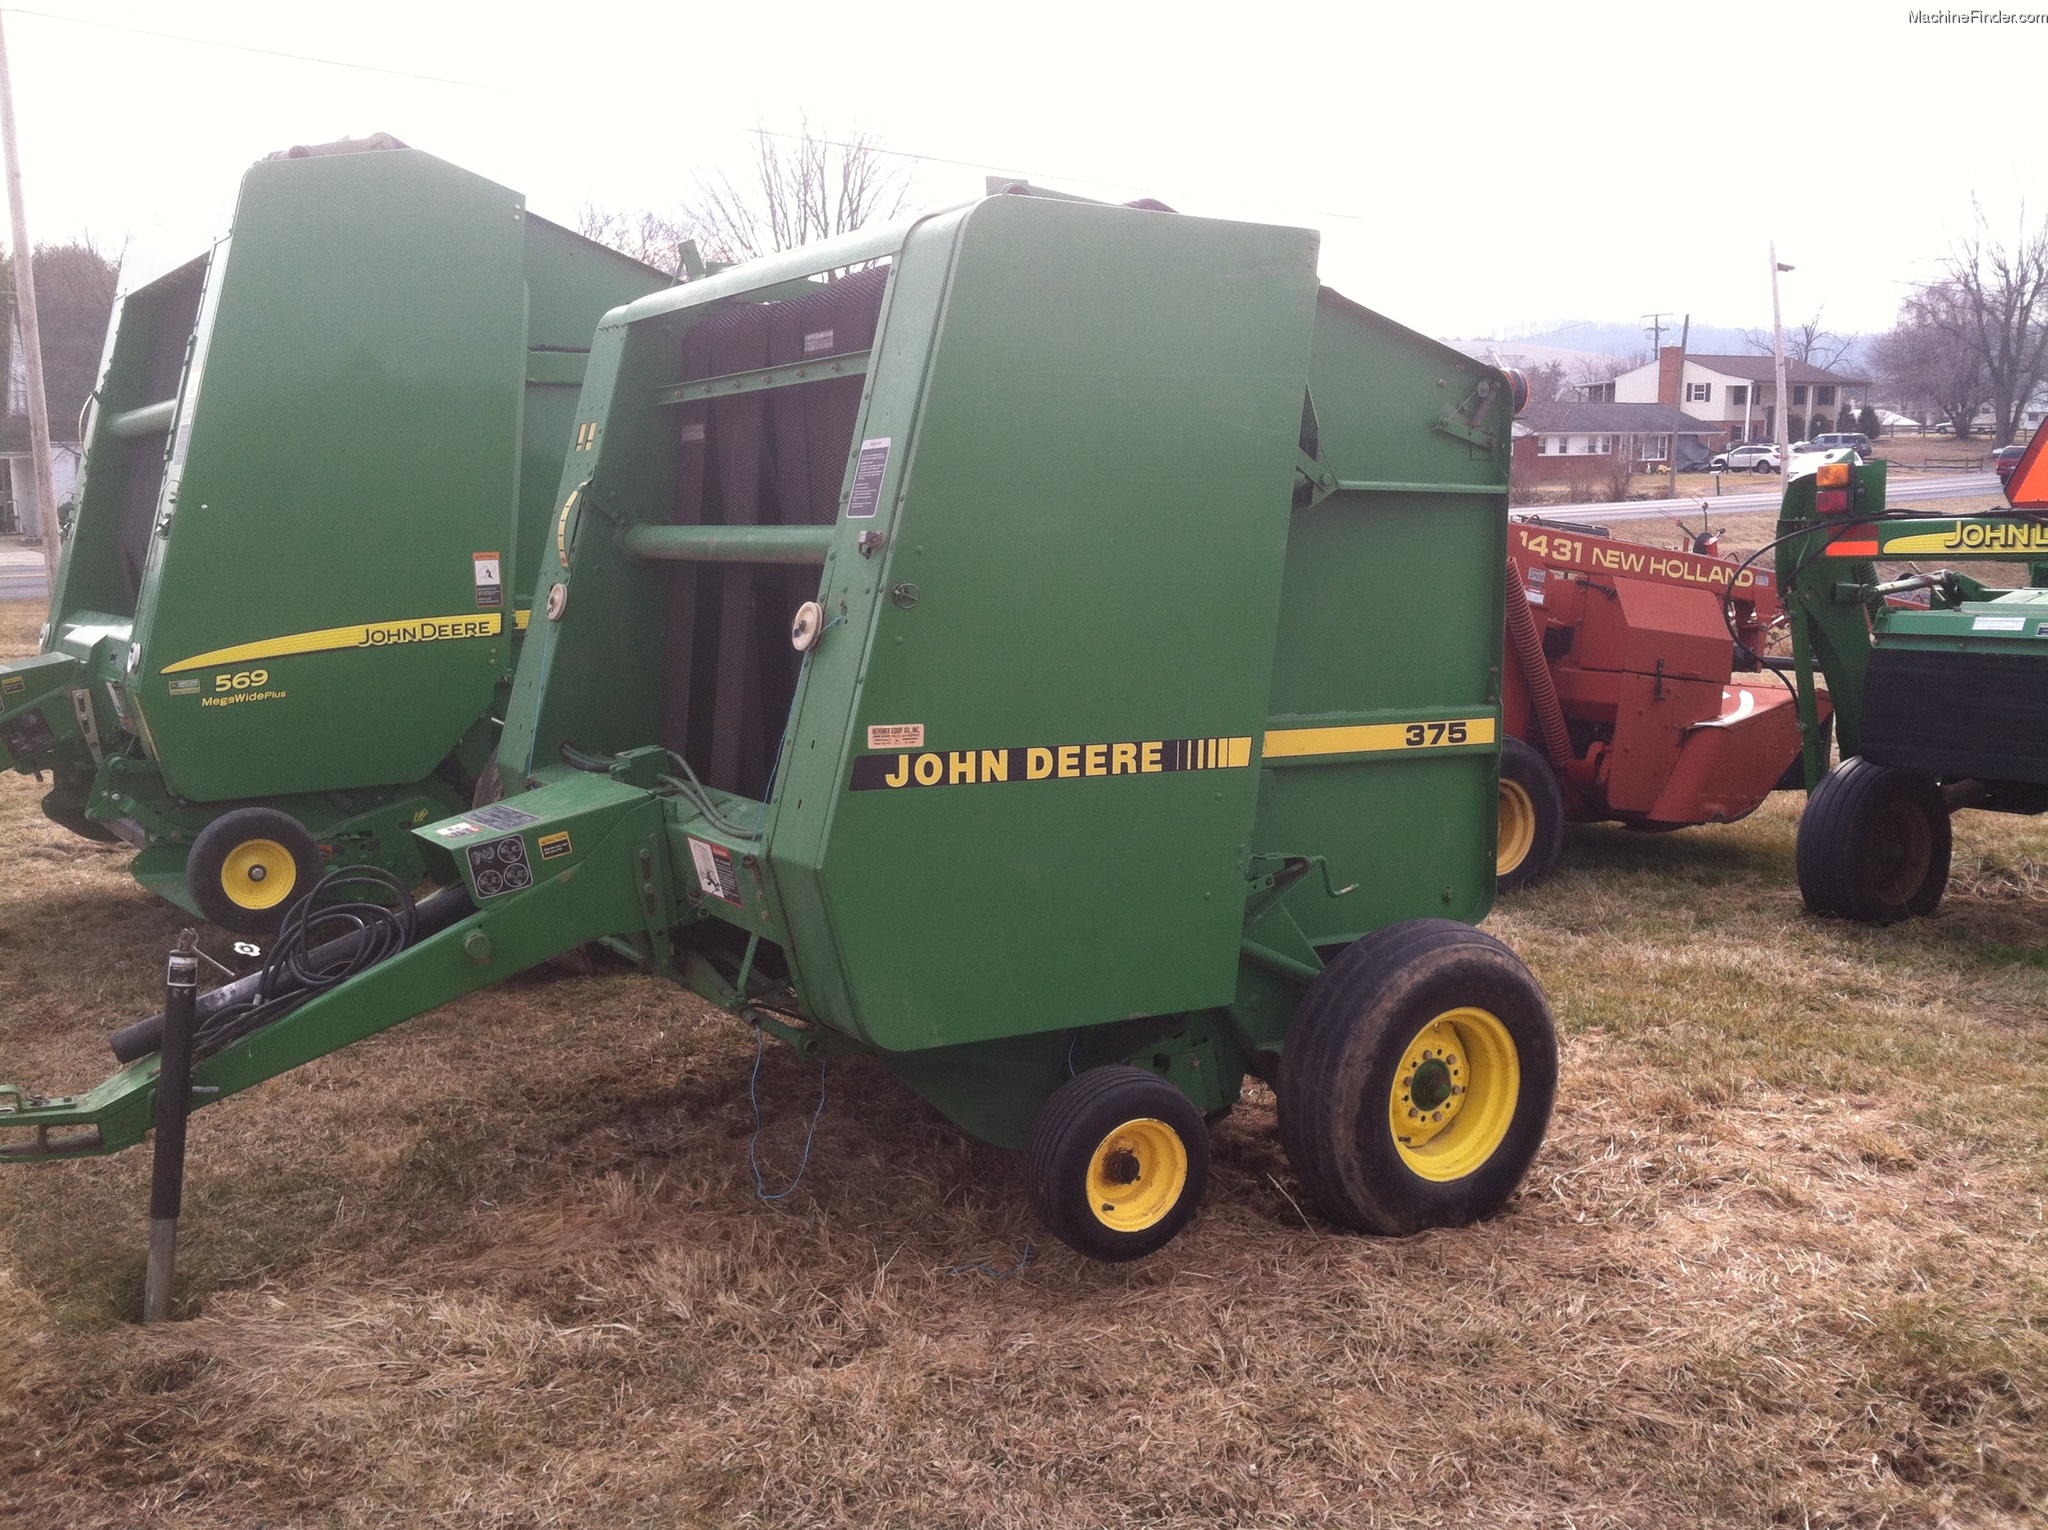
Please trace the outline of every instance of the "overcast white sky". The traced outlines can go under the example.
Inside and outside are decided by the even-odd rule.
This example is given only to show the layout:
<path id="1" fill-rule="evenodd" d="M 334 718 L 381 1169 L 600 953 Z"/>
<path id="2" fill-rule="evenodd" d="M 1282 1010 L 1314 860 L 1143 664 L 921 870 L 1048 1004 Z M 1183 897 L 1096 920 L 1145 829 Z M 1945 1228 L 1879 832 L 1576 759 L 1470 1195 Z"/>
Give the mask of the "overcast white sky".
<path id="1" fill-rule="evenodd" d="M 918 202 L 934 206 L 978 193 L 983 173 L 1010 173 L 1106 199 L 1154 195 L 1188 213 L 1305 224 L 1324 231 L 1323 280 L 1406 324 L 1438 335 L 1480 335 L 1567 318 L 1626 320 L 1657 309 L 1736 327 L 1769 323 L 1767 240 L 1798 270 L 1786 280 L 1787 321 L 1824 303 L 1830 328 L 1886 328 L 1902 288 L 1970 227 L 1973 192 L 2000 233 L 2015 227 L 2021 197 L 2048 211 L 2039 90 L 2048 25 L 1913 25 L 1907 4 L 1310 4 L 922 4 L 661 4 L 603 0 L 482 5 L 364 0 L 315 6 L 209 0 L 37 0 L 5 8 L 33 238 L 134 242 L 132 267 L 193 253 L 225 225 L 246 163 L 285 145 L 384 131 L 524 192 L 536 212 L 569 223 L 586 200 L 621 208 L 668 206 L 704 168 L 745 170 L 752 128 L 864 127 L 893 149 L 919 154 Z M 146 33 L 343 61 L 339 68 Z"/>

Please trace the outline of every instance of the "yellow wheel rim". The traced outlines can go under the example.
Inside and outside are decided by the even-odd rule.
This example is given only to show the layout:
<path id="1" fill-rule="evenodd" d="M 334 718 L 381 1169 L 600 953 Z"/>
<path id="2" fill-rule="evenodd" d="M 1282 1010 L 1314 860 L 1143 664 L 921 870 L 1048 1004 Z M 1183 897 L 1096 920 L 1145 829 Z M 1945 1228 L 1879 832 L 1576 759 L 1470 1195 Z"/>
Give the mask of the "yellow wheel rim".
<path id="1" fill-rule="evenodd" d="M 1497 844 L 1497 876 L 1507 876 L 1522 863 L 1533 847 L 1536 831 L 1536 810 L 1531 794 L 1519 783 L 1503 776 L 1499 783 L 1499 824 Z"/>
<path id="2" fill-rule="evenodd" d="M 1479 1170 L 1501 1145 L 1512 1121 L 1520 1094 L 1519 1055 L 1506 1026 L 1490 1011 L 1464 1006 L 1443 1013 L 1422 1027 L 1406 1046 L 1390 1093 L 1389 1118 L 1396 1145 L 1407 1166 L 1426 1179 L 1441 1182 L 1463 1178 Z"/>
<path id="3" fill-rule="evenodd" d="M 228 898 L 241 908 L 259 910 L 275 907 L 291 895 L 297 879 L 296 862 L 287 848 L 275 841 L 267 839 L 252 839 L 239 844 L 226 856 L 220 875 L 221 885 Z"/>
<path id="4" fill-rule="evenodd" d="M 1119 1232 L 1139 1232 L 1154 1226 L 1170 1213 L 1185 1189 L 1189 1166 L 1187 1147 L 1173 1127 L 1155 1118 L 1141 1118 L 1122 1123 L 1102 1139 L 1088 1165 L 1087 1186 L 1091 1213 L 1105 1226 Z"/>

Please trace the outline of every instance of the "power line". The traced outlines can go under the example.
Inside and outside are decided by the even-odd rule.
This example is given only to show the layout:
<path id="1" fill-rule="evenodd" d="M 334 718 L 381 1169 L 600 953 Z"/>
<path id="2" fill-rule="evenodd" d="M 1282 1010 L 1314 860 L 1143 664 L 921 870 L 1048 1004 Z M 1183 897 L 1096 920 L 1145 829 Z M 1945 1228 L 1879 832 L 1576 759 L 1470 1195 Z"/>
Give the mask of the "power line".
<path id="1" fill-rule="evenodd" d="M 876 143 L 854 143 L 757 127 L 750 131 L 767 136 L 796 141 L 809 137 L 811 141 L 846 150 L 859 150 L 925 162 L 1006 174 L 1018 173 L 998 162 L 972 161 L 892 148 Z M 1031 172 L 1052 180 L 1123 191 L 1144 189 L 1143 183 L 1110 181 L 1041 169 Z M 1293 208 L 1313 216 L 1351 221 L 1366 221 L 1366 216 L 1312 208 Z M 1268 204 L 1284 209 L 1288 204 Z"/>
<path id="2" fill-rule="evenodd" d="M 0 6 L 6 14 L 32 17 L 152 38 L 257 55 L 484 91 L 503 92 L 507 87 L 448 77 L 430 75 L 347 61 L 159 31 L 92 19 L 12 6 Z"/>
<path id="3" fill-rule="evenodd" d="M 199 46 L 494 93 L 508 93 L 510 88 L 476 81 L 427 74 L 186 35 L 15 6 L 0 6 L 0 12 Z M 1053 180 L 1119 191 L 1142 189 L 1142 183 L 1113 181 L 1046 170 L 1019 172 L 999 162 L 969 160 L 877 145 L 808 137 L 840 149 L 860 149 L 914 161 L 1003 174 L 1034 173 Z M 1283 204 L 1268 204 L 1278 210 L 1296 211 L 1314 217 L 1353 222 L 1367 221 L 1366 216 L 1315 208 L 1291 208 Z M 788 140 L 800 140 L 807 136 L 758 127 L 756 133 Z"/>

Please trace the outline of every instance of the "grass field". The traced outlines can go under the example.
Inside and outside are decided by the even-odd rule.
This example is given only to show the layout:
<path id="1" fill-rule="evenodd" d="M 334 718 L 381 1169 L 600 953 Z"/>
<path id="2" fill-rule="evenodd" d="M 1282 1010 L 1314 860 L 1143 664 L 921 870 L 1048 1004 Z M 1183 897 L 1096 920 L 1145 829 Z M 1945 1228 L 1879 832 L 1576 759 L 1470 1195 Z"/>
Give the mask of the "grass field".
<path id="1" fill-rule="evenodd" d="M 1904 435 L 1884 438 L 1874 456 L 1886 461 L 1902 483 L 1930 477 L 1989 471 L 1997 445 L 1987 437 L 1977 436 L 1962 444 L 1949 437 Z M 1719 474 L 1686 472 L 1678 476 L 1676 501 L 1678 505 L 1721 496 L 1775 491 L 1779 481 L 1776 475 L 1739 471 Z M 1600 498 L 1605 487 L 1594 487 L 1582 493 L 1565 483 L 1547 483 L 1535 487 L 1521 508 L 1540 510 L 1544 503 L 1558 504 L 1586 497 Z M 1628 500 L 1655 500 L 1664 498 L 1671 484 L 1662 474 L 1634 474 L 1629 478 Z M 1994 494 L 1981 499 L 1983 507 L 2004 506 L 2003 496 Z"/>
<path id="2" fill-rule="evenodd" d="M 0 1521 L 25 1527 L 488 1526 L 1975 1526 L 2040 1524 L 2048 1503 L 2048 821 L 1960 816 L 1956 881 L 1936 918 L 1881 931 L 1804 917 L 1792 881 L 1795 799 L 1781 796 L 1743 825 L 1656 836 L 1593 828 L 1574 835 L 1557 881 L 1504 905 L 1487 924 L 1527 957 L 1555 1002 L 1564 1076 L 1553 1133 L 1521 1195 L 1490 1224 L 1396 1241 L 1337 1235 L 1304 1213 L 1261 1089 L 1219 1131 L 1207 1210 L 1165 1253 L 1131 1267 L 1093 1267 L 1037 1235 L 1013 1157 L 968 1142 L 873 1065 L 835 1063 L 809 1172 L 787 1200 L 763 1202 L 749 1167 L 751 1034 L 670 986 L 634 974 L 548 971 L 510 981 L 195 1116 L 178 1323 L 137 1327 L 148 1154 L 0 1172 L 0 1339 L 10 1356 L 0 1428 Z M 107 1031 L 158 1006 L 164 953 L 182 921 L 127 880 L 124 851 L 85 845 L 41 819 L 34 782 L 0 776 L 0 1076 L 51 1091 L 84 1088 L 108 1072 Z M 761 1155 L 771 1191 L 796 1168 L 820 1075 L 774 1048 L 760 1066 Z M 24 651 L 40 610 L 0 606 L 0 650 Z"/>

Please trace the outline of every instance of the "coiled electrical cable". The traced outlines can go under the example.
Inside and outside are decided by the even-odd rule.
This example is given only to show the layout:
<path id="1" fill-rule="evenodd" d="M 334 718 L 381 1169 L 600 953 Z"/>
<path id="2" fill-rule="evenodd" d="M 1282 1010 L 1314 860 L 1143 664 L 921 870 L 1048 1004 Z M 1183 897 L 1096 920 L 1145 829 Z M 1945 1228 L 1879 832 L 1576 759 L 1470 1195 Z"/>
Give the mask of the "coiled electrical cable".
<path id="1" fill-rule="evenodd" d="M 194 1037 L 195 1056 L 210 1056 L 284 1017 L 312 999 L 404 950 L 416 937 L 418 925 L 413 893 L 397 876 L 377 866 L 349 866 L 328 872 L 312 889 L 293 904 L 267 954 L 259 980 L 248 996 L 208 1014 Z M 352 935 L 360 936 L 341 957 L 317 968 L 309 960 L 315 947 Z"/>

